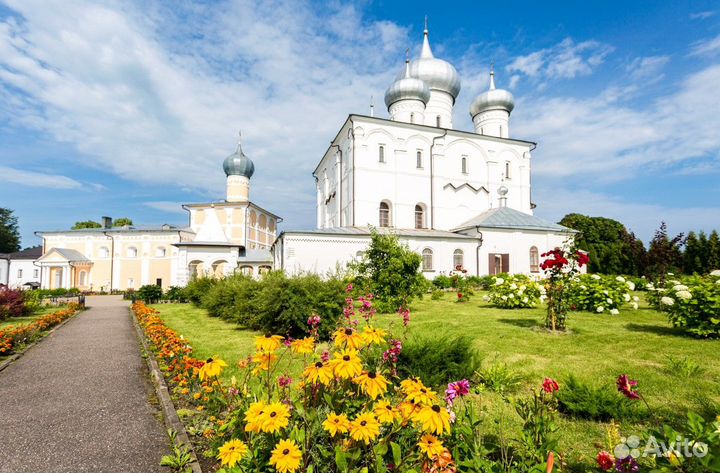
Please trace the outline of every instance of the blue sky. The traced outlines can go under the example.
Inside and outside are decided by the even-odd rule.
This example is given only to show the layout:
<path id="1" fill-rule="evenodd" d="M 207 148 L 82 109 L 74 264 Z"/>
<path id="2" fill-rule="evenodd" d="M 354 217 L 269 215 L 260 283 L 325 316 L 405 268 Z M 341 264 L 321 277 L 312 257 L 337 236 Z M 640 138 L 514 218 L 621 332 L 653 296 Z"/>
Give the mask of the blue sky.
<path id="1" fill-rule="evenodd" d="M 720 228 L 720 10 L 718 2 L 420 2 L 370 1 L 353 4 L 286 2 L 120 2 L 0 0 L 0 205 L 16 210 L 25 246 L 39 242 L 33 231 L 69 228 L 77 220 L 127 216 L 139 223 L 186 223 L 180 203 L 222 199 L 224 191 L 223 158 L 234 150 L 238 128 L 243 130 L 244 150 L 257 164 L 251 191 L 252 200 L 285 218 L 284 229 L 314 226 L 314 183 L 310 173 L 348 113 L 367 114 L 370 95 L 383 117 L 382 95 L 402 65 L 405 47 L 419 52 L 424 14 L 429 16 L 431 44 L 436 55 L 453 63 L 461 74 L 462 90 L 455 107 L 456 128 L 472 130 L 467 110 L 472 97 L 486 88 L 489 63 L 495 61 L 498 86 L 511 89 L 517 100 L 510 124 L 512 137 L 539 142 L 533 157 L 533 198 L 538 216 L 556 221 L 569 211 L 617 218 L 646 241 L 662 219 L 667 221 L 672 232 Z"/>

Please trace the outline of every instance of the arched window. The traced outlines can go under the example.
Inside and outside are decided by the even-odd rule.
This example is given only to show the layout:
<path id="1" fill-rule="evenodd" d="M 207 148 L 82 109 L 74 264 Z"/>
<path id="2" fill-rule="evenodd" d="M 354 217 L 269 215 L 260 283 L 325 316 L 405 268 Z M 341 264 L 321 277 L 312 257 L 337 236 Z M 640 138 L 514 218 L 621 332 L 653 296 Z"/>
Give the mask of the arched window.
<path id="1" fill-rule="evenodd" d="M 463 174 L 467 174 L 468 173 L 467 158 L 468 157 L 464 156 L 461 159 L 461 171 Z"/>
<path id="2" fill-rule="evenodd" d="M 506 162 L 505 165 L 505 178 L 507 179 L 511 179 L 511 169 L 510 162 Z"/>
<path id="3" fill-rule="evenodd" d="M 267 229 L 267 217 L 265 214 L 261 214 L 259 218 L 259 225 L 260 229 L 265 230 Z"/>
<path id="4" fill-rule="evenodd" d="M 436 117 L 436 127 L 441 127 L 441 117 L 442 116 L 438 115 Z"/>
<path id="5" fill-rule="evenodd" d="M 258 267 L 258 274 L 260 275 L 264 275 L 270 272 L 272 268 L 271 267 L 271 266 L 266 265 L 262 265 Z"/>
<path id="6" fill-rule="evenodd" d="M 245 275 L 251 276 L 253 273 L 253 267 L 248 265 L 245 265 L 240 267 L 240 272 Z"/>
<path id="7" fill-rule="evenodd" d="M 362 259 L 364 256 L 364 252 L 362 251 L 357 251 L 356 254 L 356 258 L 358 259 Z"/>
<path id="8" fill-rule="evenodd" d="M 188 268 L 190 278 L 193 279 L 204 276 L 203 271 L 203 263 L 198 260 L 194 260 L 189 263 Z"/>
<path id="9" fill-rule="evenodd" d="M 420 229 L 425 228 L 425 217 L 424 208 L 421 204 L 417 204 L 415 207 L 415 227 L 416 229 Z"/>
<path id="10" fill-rule="evenodd" d="M 136 247 L 131 247 L 133 246 L 127 248 L 127 257 L 132 258 L 133 258 L 137 257 L 138 253 L 138 251 Z"/>
<path id="11" fill-rule="evenodd" d="M 384 163 L 385 161 L 385 146 L 383 145 L 379 145 L 378 152 L 378 160 L 380 163 Z"/>
<path id="12" fill-rule="evenodd" d="M 99 251 L 99 255 L 101 258 L 105 258 L 109 257 L 109 250 L 107 247 L 103 246 L 104 247 L 100 247 Z"/>
<path id="13" fill-rule="evenodd" d="M 456 249 L 453 254 L 453 266 L 455 270 L 462 270 L 464 267 L 464 254 L 463 250 L 459 249 Z"/>
<path id="14" fill-rule="evenodd" d="M 417 151 L 416 156 L 416 166 L 418 169 L 422 169 L 423 167 L 422 153 L 421 151 Z"/>
<path id="15" fill-rule="evenodd" d="M 540 272 L 539 259 L 539 252 L 536 246 L 531 247 L 529 252 L 530 264 L 530 271 L 535 273 Z"/>
<path id="16" fill-rule="evenodd" d="M 433 251 L 429 248 L 425 248 L 422 252 L 422 271 L 433 271 Z"/>
<path id="17" fill-rule="evenodd" d="M 78 284 L 80 287 L 84 287 L 86 284 L 86 272 L 84 271 L 80 271 L 78 279 Z"/>
<path id="18" fill-rule="evenodd" d="M 386 202 L 381 202 L 379 209 L 379 227 L 390 227 L 391 223 L 390 205 Z"/>
<path id="19" fill-rule="evenodd" d="M 166 255 L 166 248 L 161 246 L 160 246 L 156 248 L 155 256 L 158 257 L 165 257 Z"/>

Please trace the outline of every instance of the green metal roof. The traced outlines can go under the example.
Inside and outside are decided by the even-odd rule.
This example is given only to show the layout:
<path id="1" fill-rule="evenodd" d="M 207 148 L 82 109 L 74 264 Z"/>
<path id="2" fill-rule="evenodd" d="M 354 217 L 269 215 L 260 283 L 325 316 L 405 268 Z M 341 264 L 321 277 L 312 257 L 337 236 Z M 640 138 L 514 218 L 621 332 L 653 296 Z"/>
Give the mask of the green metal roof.
<path id="1" fill-rule="evenodd" d="M 527 230 L 546 231 L 570 233 L 575 233 L 575 231 L 564 226 L 547 221 L 535 216 L 507 207 L 498 207 L 482 213 L 453 229 L 453 231 L 459 231 L 474 227 L 507 229 L 516 230 Z"/>

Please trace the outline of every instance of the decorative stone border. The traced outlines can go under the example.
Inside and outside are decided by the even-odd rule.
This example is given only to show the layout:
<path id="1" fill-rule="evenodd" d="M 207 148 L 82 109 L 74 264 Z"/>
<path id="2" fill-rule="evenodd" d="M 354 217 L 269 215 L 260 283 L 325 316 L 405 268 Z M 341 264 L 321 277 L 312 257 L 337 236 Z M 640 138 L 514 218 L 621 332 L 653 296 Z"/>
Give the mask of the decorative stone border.
<path id="1" fill-rule="evenodd" d="M 65 320 L 48 331 L 44 332 L 42 336 L 30 344 L 25 346 L 20 352 L 17 352 L 4 361 L 0 362 L 0 373 L 11 364 L 20 358 L 29 350 L 40 343 L 48 337 L 54 332 L 76 317 L 76 316 L 84 311 L 84 309 L 79 309 L 77 312 Z"/>
<path id="2" fill-rule="evenodd" d="M 148 366 L 157 397 L 162 407 L 165 424 L 166 428 L 174 430 L 177 434 L 176 438 L 178 443 L 183 446 L 187 447 L 192 459 L 189 465 L 193 473 L 203 473 L 192 444 L 183 425 L 178 416 L 174 405 L 171 399 L 169 390 L 164 377 L 155 357 L 148 345 L 148 341 L 143 330 L 140 326 L 134 313 L 130 307 L 129 309 L 135 330 Z"/>

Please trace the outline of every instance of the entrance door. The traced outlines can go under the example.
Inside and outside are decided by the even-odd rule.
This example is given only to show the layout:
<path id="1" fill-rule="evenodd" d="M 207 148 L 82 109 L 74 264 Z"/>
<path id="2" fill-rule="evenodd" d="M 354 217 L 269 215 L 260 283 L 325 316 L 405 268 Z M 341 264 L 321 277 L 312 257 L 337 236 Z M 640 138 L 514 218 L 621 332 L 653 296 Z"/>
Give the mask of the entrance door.
<path id="1" fill-rule="evenodd" d="M 156 281 L 156 286 L 161 287 L 162 287 L 162 278 L 157 278 Z"/>
<path id="2" fill-rule="evenodd" d="M 491 253 L 488 255 L 489 259 L 489 275 L 496 275 L 502 273 L 509 273 L 509 254 L 501 254 Z"/>
<path id="3" fill-rule="evenodd" d="M 63 286 L 62 281 L 63 283 L 63 268 L 57 268 L 55 271 L 55 283 L 54 287 L 57 288 L 62 288 Z"/>

